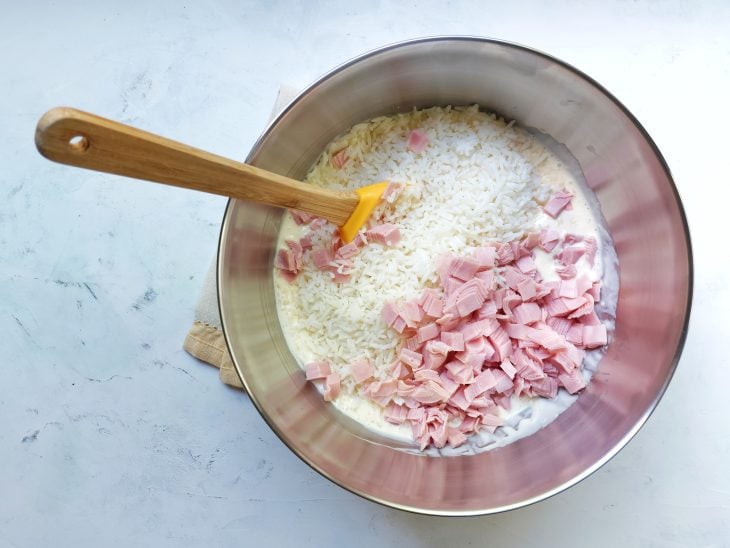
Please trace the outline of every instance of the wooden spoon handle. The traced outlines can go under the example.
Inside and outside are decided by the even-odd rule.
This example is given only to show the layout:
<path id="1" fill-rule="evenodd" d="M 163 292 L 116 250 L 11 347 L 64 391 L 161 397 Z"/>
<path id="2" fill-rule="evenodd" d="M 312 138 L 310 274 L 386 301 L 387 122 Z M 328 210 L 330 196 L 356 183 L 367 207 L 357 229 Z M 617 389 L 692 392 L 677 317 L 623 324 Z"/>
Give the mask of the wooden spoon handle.
<path id="1" fill-rule="evenodd" d="M 177 186 L 275 206 L 303 210 L 341 225 L 345 223 L 357 205 L 359 198 L 355 192 L 340 192 L 330 191 L 203 151 L 132 127 L 71 108 L 59 107 L 48 111 L 39 121 L 36 129 L 35 140 L 39 152 L 50 160 L 74 166 Z"/>

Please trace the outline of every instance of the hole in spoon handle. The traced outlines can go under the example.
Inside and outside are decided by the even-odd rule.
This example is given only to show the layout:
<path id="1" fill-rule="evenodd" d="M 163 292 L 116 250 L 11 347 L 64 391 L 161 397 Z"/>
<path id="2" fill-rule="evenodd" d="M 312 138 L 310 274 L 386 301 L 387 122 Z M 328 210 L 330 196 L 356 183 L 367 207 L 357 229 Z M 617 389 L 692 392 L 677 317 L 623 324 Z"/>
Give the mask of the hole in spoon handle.
<path id="1" fill-rule="evenodd" d="M 89 140 L 86 136 L 79 134 L 75 134 L 68 140 L 68 144 L 71 150 L 76 153 L 82 153 L 89 149 Z"/>

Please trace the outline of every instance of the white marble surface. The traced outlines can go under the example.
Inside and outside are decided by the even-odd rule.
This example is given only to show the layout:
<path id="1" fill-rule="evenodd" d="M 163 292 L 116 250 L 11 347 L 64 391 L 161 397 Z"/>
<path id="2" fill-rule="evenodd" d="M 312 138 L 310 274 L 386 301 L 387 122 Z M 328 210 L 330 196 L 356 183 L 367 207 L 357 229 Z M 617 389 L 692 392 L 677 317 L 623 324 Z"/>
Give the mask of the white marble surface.
<path id="1" fill-rule="evenodd" d="M 2 3 L 0 7 L 0 376 L 0 546 L 71 546 L 380 545 L 401 547 L 453 545 L 538 546 L 727 546 L 730 541 L 730 434 L 727 410 L 730 363 L 727 353 L 730 256 L 721 236 L 728 205 L 728 154 L 725 128 L 730 114 L 730 9 L 726 2 L 477 2 L 176 2 L 39 1 Z M 280 81 L 303 85 L 335 65 L 367 49 L 409 37 L 449 33 L 495 36 L 546 50 L 590 73 L 618 96 L 646 126 L 670 162 L 689 215 L 696 253 L 696 293 L 690 334 L 678 372 L 655 414 L 628 447 L 592 477 L 561 495 L 528 508 L 497 516 L 467 519 L 428 518 L 390 510 L 351 495 L 308 469 L 273 435 L 243 394 L 219 384 L 216 372 L 181 351 L 201 281 L 214 253 L 224 199 L 54 165 L 39 157 L 32 144 L 37 117 L 50 106 L 68 104 L 128 122 L 223 155 L 242 158 L 263 127 Z"/>

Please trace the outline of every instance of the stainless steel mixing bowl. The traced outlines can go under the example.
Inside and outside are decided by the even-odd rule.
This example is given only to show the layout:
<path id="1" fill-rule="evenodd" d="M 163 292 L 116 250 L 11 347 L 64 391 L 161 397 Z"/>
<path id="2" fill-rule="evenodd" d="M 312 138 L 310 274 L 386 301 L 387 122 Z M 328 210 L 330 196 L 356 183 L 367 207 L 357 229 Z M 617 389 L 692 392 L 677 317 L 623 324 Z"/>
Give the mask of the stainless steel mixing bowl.
<path id="1" fill-rule="evenodd" d="M 411 41 L 382 48 L 342 65 L 305 90 L 274 121 L 253 148 L 247 162 L 295 178 L 302 178 L 330 140 L 358 122 L 380 115 L 429 106 L 474 104 L 546 133 L 567 147 L 582 166 L 588 184 L 598 197 L 620 260 L 620 289 L 615 336 L 593 379 L 576 403 L 545 428 L 511 445 L 474 456 L 432 458 L 410 452 L 365 430 L 327 404 L 305 378 L 286 345 L 277 317 L 272 276 L 273 254 L 282 211 L 233 200 L 229 203 L 222 226 L 218 259 L 218 288 L 221 314 L 227 343 L 237 370 L 258 410 L 278 436 L 310 466 L 346 489 L 386 505 L 422 513 L 448 515 L 485 514 L 516 508 L 548 497 L 582 480 L 618 452 L 645 422 L 665 390 L 677 364 L 686 333 L 692 290 L 691 248 L 685 216 L 667 165 L 650 137 L 628 110 L 591 78 L 555 58 L 518 45 L 493 40 L 464 37 L 439 37 Z"/>

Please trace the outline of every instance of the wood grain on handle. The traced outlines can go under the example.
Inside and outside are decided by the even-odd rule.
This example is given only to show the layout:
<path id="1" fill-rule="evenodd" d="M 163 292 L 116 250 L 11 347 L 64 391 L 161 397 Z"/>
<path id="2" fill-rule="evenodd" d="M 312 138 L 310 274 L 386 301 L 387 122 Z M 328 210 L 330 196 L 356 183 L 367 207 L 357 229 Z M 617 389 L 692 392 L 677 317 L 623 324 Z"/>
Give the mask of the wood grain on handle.
<path id="1" fill-rule="evenodd" d="M 143 131 L 72 108 L 59 107 L 48 111 L 38 122 L 35 139 L 39 152 L 50 160 L 69 165 L 187 188 L 270 205 L 302 210 L 324 218 L 340 226 L 348 219 L 357 205 L 359 198 L 355 192 L 342 192 L 330 191 L 219 156 Z"/>

